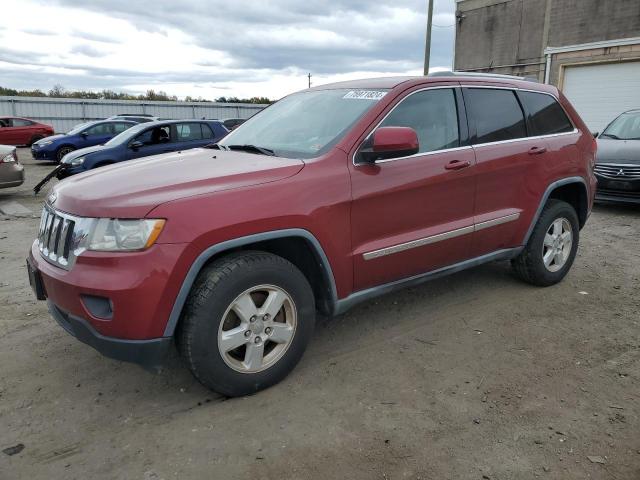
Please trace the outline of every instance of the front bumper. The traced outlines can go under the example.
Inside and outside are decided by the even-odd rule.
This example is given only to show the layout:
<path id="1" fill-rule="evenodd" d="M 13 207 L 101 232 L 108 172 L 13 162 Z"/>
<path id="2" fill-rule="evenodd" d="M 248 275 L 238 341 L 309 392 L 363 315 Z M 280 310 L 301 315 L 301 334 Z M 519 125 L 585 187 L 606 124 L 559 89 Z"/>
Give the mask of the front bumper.
<path id="1" fill-rule="evenodd" d="M 69 333 L 82 342 L 92 347 L 105 356 L 114 359 L 138 364 L 148 369 L 154 369 L 163 365 L 169 352 L 172 348 L 173 341 L 172 337 L 167 337 L 144 340 L 131 340 L 121 339 L 104 336 L 97 332 L 85 319 L 72 315 L 56 306 L 51 300 L 47 301 L 49 311 L 55 320 Z"/>
<path id="2" fill-rule="evenodd" d="M 75 258 L 75 263 L 69 271 L 44 259 L 35 240 L 29 254 L 28 262 L 39 275 L 47 299 L 68 315 L 85 320 L 101 336 L 127 340 L 147 340 L 165 337 L 164 331 L 183 278 L 179 276 L 182 269 L 176 267 L 185 248 L 185 244 L 157 244 L 145 251 L 124 253 L 85 252 Z"/>
<path id="3" fill-rule="evenodd" d="M 0 166 L 0 188 L 7 188 L 19 186 L 24 182 L 25 176 L 24 169 L 23 165 L 17 162 L 1 163 Z"/>
<path id="4" fill-rule="evenodd" d="M 596 201 L 603 202 L 609 202 L 633 204 L 640 204 L 640 179 L 613 179 L 597 175 L 598 183 L 595 198 Z"/>
<path id="5" fill-rule="evenodd" d="M 39 148 L 33 145 L 31 147 L 31 153 L 34 159 L 39 160 L 53 161 L 57 161 L 56 153 L 55 149 L 49 148 L 49 146 Z"/>

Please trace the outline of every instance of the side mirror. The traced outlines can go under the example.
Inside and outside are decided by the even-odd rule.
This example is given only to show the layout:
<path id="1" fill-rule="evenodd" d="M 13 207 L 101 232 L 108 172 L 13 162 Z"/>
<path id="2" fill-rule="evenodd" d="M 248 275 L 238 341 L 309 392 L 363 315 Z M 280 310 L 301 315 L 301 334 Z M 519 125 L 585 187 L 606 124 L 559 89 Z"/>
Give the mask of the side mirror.
<path id="1" fill-rule="evenodd" d="M 86 138 L 87 136 L 88 138 L 89 134 L 87 131 L 84 131 L 80 133 L 81 136 Z"/>
<path id="2" fill-rule="evenodd" d="M 136 151 L 140 148 L 144 146 L 144 144 L 140 141 L 134 141 L 129 144 L 129 148 L 130 148 Z"/>
<path id="3" fill-rule="evenodd" d="M 396 158 L 413 155 L 419 152 L 419 143 L 416 131 L 409 127 L 381 127 L 374 132 L 365 142 L 356 157 L 357 163 L 372 164 L 379 160 Z"/>

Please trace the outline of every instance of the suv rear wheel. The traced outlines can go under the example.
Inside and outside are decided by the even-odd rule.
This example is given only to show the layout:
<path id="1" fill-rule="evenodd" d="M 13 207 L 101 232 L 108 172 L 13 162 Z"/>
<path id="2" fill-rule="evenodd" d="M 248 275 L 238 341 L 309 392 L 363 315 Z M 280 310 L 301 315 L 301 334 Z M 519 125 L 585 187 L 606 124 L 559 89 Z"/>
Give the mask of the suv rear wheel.
<path id="1" fill-rule="evenodd" d="M 568 203 L 555 199 L 551 199 L 544 208 L 536 224 L 529 240 L 524 250 L 511 262 L 517 276 L 527 282 L 539 286 L 549 286 L 560 282 L 570 269 L 576 255 L 579 238 L 579 226 L 578 219 L 575 209 Z"/>
<path id="2" fill-rule="evenodd" d="M 283 258 L 265 252 L 240 252 L 217 260 L 203 270 L 196 281 L 186 304 L 178 334 L 178 346 L 189 367 L 197 379 L 207 387 L 228 396 L 238 396 L 254 393 L 281 381 L 298 363 L 311 337 L 315 321 L 315 304 L 312 290 L 305 276 L 292 264 Z"/>

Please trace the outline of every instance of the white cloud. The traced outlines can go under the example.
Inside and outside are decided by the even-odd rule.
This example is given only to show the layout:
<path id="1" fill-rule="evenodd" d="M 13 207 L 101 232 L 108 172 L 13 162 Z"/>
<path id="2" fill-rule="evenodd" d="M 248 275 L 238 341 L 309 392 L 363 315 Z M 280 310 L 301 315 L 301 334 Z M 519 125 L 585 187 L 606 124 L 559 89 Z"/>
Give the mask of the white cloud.
<path id="1" fill-rule="evenodd" d="M 121 0 L 79 2 L 59 0 L 55 3 L 32 0 L 3 0 L 3 27 L 0 34 L 0 85 L 20 89 L 39 88 L 47 90 L 57 83 L 69 89 L 100 90 L 104 88 L 139 93 L 151 88 L 176 95 L 210 98 L 225 96 L 277 98 L 307 86 L 307 72 L 311 71 L 315 85 L 346 79 L 404 74 L 419 74 L 421 70 L 425 15 L 419 0 L 382 0 L 376 3 L 360 0 L 339 0 L 308 5 L 295 0 L 277 0 L 269 2 L 209 1 L 174 2 L 170 0 L 139 1 Z M 449 29 L 434 29 L 432 59 L 437 67 L 450 67 L 453 30 Z M 438 0 L 434 24 L 453 25 L 453 0 Z"/>

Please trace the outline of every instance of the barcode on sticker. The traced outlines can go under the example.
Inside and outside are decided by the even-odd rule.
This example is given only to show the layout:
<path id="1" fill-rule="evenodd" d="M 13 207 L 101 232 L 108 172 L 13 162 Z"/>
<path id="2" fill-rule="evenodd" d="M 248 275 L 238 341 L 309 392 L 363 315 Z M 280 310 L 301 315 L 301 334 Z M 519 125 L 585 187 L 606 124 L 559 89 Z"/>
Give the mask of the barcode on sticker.
<path id="1" fill-rule="evenodd" d="M 381 91 L 359 90 L 350 91 L 344 95 L 343 99 L 356 99 L 373 100 L 377 101 L 384 97 L 387 92 Z"/>

